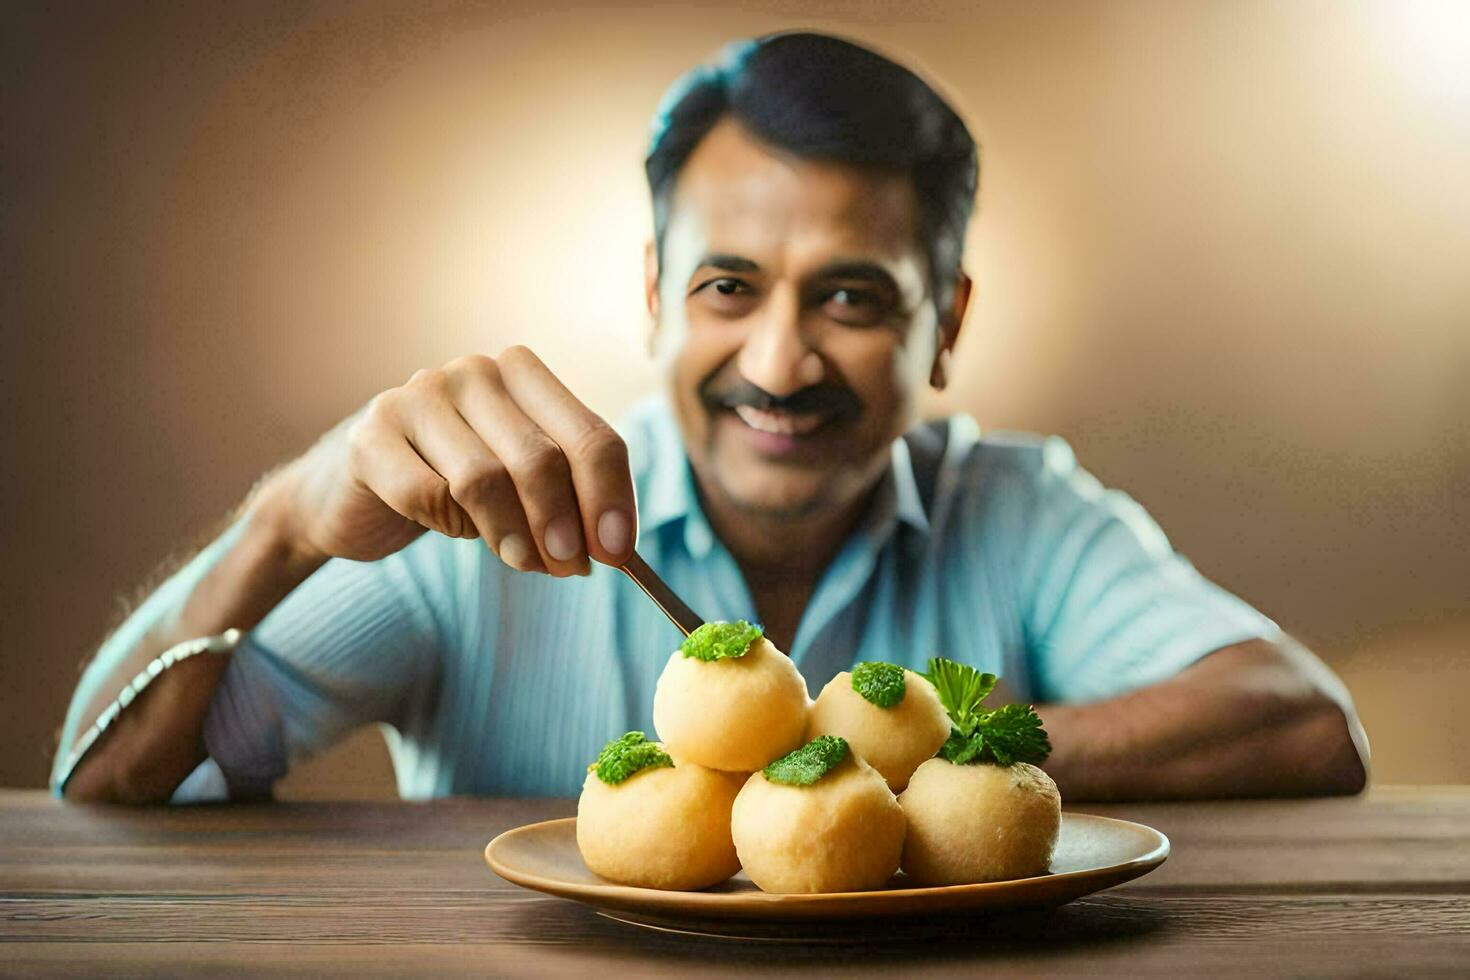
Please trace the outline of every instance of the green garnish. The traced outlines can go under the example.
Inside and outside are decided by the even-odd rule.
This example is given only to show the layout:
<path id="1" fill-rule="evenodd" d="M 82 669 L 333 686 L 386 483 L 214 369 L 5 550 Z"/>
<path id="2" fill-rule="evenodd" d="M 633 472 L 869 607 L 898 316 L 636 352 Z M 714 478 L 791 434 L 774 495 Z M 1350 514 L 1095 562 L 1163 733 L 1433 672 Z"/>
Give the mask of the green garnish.
<path id="1" fill-rule="evenodd" d="M 740 620 L 735 622 L 712 622 L 703 624 L 685 639 L 680 648 L 684 656 L 707 662 L 744 656 L 754 642 L 763 635 L 762 627 Z"/>
<path id="2" fill-rule="evenodd" d="M 674 763 L 668 754 L 656 743 L 648 741 L 643 731 L 631 731 L 609 742 L 601 751 L 589 771 L 594 771 L 600 780 L 609 785 L 617 785 L 646 768 L 673 767 Z"/>
<path id="3" fill-rule="evenodd" d="M 903 668 L 887 662 L 864 662 L 856 665 L 851 672 L 851 687 L 866 700 L 881 708 L 890 708 L 902 702 L 906 692 L 906 684 Z"/>
<path id="4" fill-rule="evenodd" d="M 997 676 L 942 658 L 930 658 L 926 677 L 933 685 L 951 720 L 952 732 L 937 754 L 953 764 L 992 763 L 1006 767 L 1020 761 L 1039 765 L 1050 755 L 1051 746 L 1040 719 L 1030 705 L 1015 703 L 993 710 L 985 710 L 980 705 L 996 686 Z"/>
<path id="5" fill-rule="evenodd" d="M 767 765 L 762 771 L 767 780 L 776 783 L 795 786 L 805 786 L 816 782 L 827 774 L 847 757 L 849 750 L 846 740 L 838 736 L 824 735 L 815 738 L 803 746 Z"/>
<path id="6" fill-rule="evenodd" d="M 954 726 L 964 730 L 968 724 L 973 731 L 973 721 L 981 712 L 980 705 L 995 687 L 998 680 L 996 675 L 980 672 L 969 666 L 948 659 L 935 657 L 928 660 L 928 672 L 924 675 L 934 687 Z"/>

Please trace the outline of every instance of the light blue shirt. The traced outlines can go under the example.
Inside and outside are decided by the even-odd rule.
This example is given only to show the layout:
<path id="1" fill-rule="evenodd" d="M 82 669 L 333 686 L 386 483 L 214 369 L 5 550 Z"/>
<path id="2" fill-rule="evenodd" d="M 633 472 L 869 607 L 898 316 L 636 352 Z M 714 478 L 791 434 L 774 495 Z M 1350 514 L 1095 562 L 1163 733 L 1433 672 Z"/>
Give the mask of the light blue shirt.
<path id="1" fill-rule="evenodd" d="M 574 796 L 590 762 L 606 741 L 632 728 L 651 732 L 654 684 L 681 635 L 621 572 L 594 563 L 591 576 L 560 580 L 508 570 L 482 543 L 427 534 L 394 556 L 372 563 L 332 560 L 303 584 L 241 641 L 219 687 L 204 727 L 209 759 L 174 798 L 199 798 L 220 775 L 235 795 L 264 792 L 292 765 L 367 722 L 385 726 L 401 796 L 414 799 L 459 794 Z M 939 654 L 1000 675 L 1014 700 L 1078 702 L 1104 699 L 1159 681 L 1219 647 L 1279 632 L 1274 623 L 1197 573 L 1135 501 L 1101 487 L 1060 438 L 981 434 L 971 418 L 949 418 L 946 438 L 919 444 L 899 439 L 872 506 L 819 580 L 789 651 L 815 696 L 834 674 L 864 660 L 886 660 L 921 670 Z M 706 619 L 759 619 L 740 570 L 702 513 L 680 436 L 665 399 L 643 402 L 618 426 L 628 443 L 640 509 L 639 553 Z M 75 696 L 62 747 L 75 738 L 82 700 L 139 634 L 213 559 L 209 550 L 176 576 L 105 645 Z M 59 787 L 66 776 L 59 762 L 52 783 Z"/>

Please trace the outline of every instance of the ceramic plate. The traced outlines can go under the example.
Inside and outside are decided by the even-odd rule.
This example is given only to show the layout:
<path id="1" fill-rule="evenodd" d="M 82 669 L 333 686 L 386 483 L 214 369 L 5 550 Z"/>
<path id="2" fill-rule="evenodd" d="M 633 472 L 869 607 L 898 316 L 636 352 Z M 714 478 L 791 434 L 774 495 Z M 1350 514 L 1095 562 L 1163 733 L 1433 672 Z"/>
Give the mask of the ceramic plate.
<path id="1" fill-rule="evenodd" d="M 1048 875 L 1001 882 L 941 887 L 910 887 L 900 872 L 885 890 L 807 895 L 779 895 L 760 892 L 743 873 L 718 887 L 690 893 L 617 885 L 595 876 L 584 864 L 575 840 L 575 817 L 525 825 L 499 835 L 486 846 L 485 857 L 491 869 L 511 883 L 587 904 L 612 918 L 657 929 L 748 938 L 810 938 L 814 926 L 858 920 L 921 918 L 931 922 L 937 917 L 1055 906 L 1146 874 L 1164 862 L 1171 846 L 1164 834 L 1141 824 L 1093 815 L 1064 813 L 1057 847 Z"/>

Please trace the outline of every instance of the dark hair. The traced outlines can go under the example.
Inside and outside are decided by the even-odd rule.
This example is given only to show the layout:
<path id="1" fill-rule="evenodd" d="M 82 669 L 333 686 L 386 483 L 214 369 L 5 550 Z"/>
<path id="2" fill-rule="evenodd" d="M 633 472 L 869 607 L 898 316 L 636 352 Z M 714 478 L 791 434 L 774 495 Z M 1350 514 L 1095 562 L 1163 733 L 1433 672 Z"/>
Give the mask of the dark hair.
<path id="1" fill-rule="evenodd" d="M 908 175 L 916 192 L 920 239 L 928 260 L 933 298 L 942 316 L 950 300 L 978 182 L 977 146 L 961 119 L 931 87 L 911 71 L 874 52 L 838 37 L 806 32 L 775 34 L 726 46 L 719 60 L 688 73 L 668 91 L 656 116 L 645 167 L 653 201 L 656 244 L 661 258 L 675 180 L 695 146 L 728 113 L 764 142 L 800 156 L 888 168 Z"/>

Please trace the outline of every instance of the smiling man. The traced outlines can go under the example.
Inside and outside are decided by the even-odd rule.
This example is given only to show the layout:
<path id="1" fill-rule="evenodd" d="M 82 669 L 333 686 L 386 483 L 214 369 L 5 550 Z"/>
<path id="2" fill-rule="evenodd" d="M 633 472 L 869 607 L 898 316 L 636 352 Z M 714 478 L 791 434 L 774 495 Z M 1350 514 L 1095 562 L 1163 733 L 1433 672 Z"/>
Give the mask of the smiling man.
<path id="1" fill-rule="evenodd" d="M 587 761 L 612 734 L 650 727 L 653 683 L 679 635 L 616 569 L 634 547 L 707 618 L 759 620 L 816 689 L 858 660 L 887 660 L 919 668 L 936 653 L 1003 675 L 1010 697 L 1038 701 L 1056 749 L 1047 767 L 1070 799 L 1355 793 L 1366 780 L 1362 732 L 1341 683 L 1266 618 L 1196 574 L 1136 503 L 1098 486 L 1059 439 L 984 435 L 964 416 L 917 426 L 915 400 L 926 384 L 942 388 L 971 292 L 959 260 L 978 180 L 976 146 L 959 117 L 915 74 L 859 46 L 816 34 L 783 34 L 737 45 L 675 86 L 657 116 L 647 164 L 657 232 L 647 251 L 646 294 L 669 390 L 641 405 L 615 430 L 582 405 L 528 349 L 462 358 L 381 394 L 255 488 L 229 529 L 154 593 L 97 653 L 74 696 L 52 782 L 69 799 L 126 801 L 263 796 L 290 765 L 366 722 L 386 724 L 401 794 L 417 798 L 456 793 L 575 795 Z"/>

